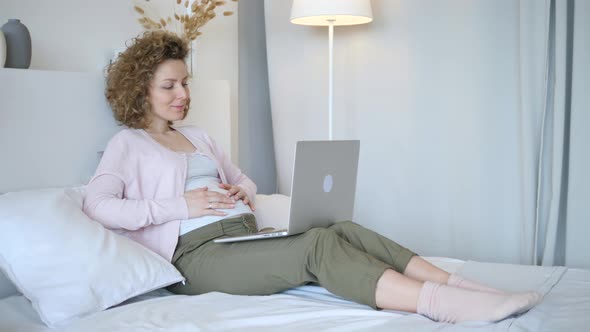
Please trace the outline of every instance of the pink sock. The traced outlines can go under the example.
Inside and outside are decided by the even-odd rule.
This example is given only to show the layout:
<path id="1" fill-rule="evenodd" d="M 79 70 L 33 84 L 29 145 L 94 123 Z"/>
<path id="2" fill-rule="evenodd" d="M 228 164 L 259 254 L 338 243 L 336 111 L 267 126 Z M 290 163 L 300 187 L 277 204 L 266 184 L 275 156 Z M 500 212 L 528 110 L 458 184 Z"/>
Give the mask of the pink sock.
<path id="1" fill-rule="evenodd" d="M 499 321 L 509 316 L 523 312 L 528 310 L 541 301 L 542 296 L 536 292 L 516 293 L 496 293 L 482 292 L 449 286 L 431 282 L 425 282 L 418 298 L 417 312 L 430 318 L 436 321 L 454 323 L 465 321 Z"/>
<path id="2" fill-rule="evenodd" d="M 457 287 L 467 289 L 486 292 L 495 293 L 504 293 L 503 291 L 483 285 L 474 281 L 468 279 L 464 279 L 464 278 L 456 274 L 450 274 L 447 284 L 449 286 Z"/>

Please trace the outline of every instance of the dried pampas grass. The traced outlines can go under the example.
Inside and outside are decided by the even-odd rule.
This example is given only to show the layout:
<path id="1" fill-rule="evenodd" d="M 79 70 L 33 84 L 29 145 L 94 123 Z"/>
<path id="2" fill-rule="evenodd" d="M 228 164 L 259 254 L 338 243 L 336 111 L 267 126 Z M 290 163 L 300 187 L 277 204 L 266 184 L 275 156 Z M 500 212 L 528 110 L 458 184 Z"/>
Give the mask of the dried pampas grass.
<path id="1" fill-rule="evenodd" d="M 188 0 L 163 0 L 172 2 L 173 10 L 173 14 L 169 16 L 158 16 L 150 15 L 151 4 L 149 0 L 136 0 L 136 4 L 134 7 L 135 12 L 142 16 L 137 20 L 146 30 L 155 30 L 162 29 L 171 31 L 176 33 L 182 37 L 192 41 L 202 34 L 200 30 L 206 23 L 217 16 L 215 12 L 216 8 L 222 6 L 226 5 L 226 1 L 204 0 L 193 0 L 192 2 Z M 223 11 L 222 16 L 230 16 L 234 14 L 234 11 Z M 233 2 L 238 2 L 238 0 L 230 0 Z"/>

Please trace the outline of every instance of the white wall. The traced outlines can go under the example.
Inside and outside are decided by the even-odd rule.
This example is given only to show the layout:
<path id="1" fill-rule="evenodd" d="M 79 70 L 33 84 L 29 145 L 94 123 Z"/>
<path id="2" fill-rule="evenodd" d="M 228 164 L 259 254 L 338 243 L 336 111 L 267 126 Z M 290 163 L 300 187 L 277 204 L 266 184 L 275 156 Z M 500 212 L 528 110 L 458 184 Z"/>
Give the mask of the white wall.
<path id="1" fill-rule="evenodd" d="M 521 221 L 522 189 L 519 180 L 519 105 L 518 91 L 519 29 L 518 2 L 512 0 L 490 1 L 454 0 L 372 0 L 374 22 L 361 26 L 335 28 L 334 139 L 361 139 L 361 151 L 354 220 L 423 254 L 506 262 L 526 262 L 523 252 L 525 237 Z M 302 139 L 325 139 L 327 135 L 327 28 L 298 26 L 289 23 L 291 0 L 267 0 L 265 4 L 272 109 L 280 193 L 289 193 L 295 141 Z"/>
<path id="2" fill-rule="evenodd" d="M 138 16 L 133 10 L 134 0 L 112 0 L 90 1 L 62 0 L 43 1 L 33 0 L 1 0 L 0 5 L 0 25 L 12 18 L 18 18 L 27 26 L 31 33 L 33 54 L 31 68 L 35 69 L 90 72 L 101 72 L 112 56 L 114 50 L 125 46 L 125 42 L 141 32 L 142 28 L 137 21 Z M 237 161 L 238 128 L 237 123 L 238 62 L 237 41 L 237 15 L 225 17 L 220 12 L 224 10 L 238 11 L 236 3 L 229 1 L 227 5 L 220 8 L 218 17 L 209 22 L 202 30 L 204 34 L 195 41 L 195 78 L 202 80 L 228 80 L 230 84 L 230 96 L 232 139 L 232 160 Z M 145 3 L 153 4 L 155 10 L 170 13 L 173 0 L 153 0 Z"/>

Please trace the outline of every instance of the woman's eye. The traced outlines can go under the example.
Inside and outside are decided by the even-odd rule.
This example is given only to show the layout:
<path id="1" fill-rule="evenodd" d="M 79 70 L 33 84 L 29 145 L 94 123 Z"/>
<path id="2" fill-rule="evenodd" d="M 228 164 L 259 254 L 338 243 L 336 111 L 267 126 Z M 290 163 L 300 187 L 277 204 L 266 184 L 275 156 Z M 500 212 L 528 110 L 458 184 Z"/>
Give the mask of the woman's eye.
<path id="1" fill-rule="evenodd" d="M 167 89 L 171 89 L 174 87 L 172 86 L 165 86 L 162 88 Z"/>
<path id="2" fill-rule="evenodd" d="M 190 85 L 186 82 L 183 82 L 182 85 L 184 87 L 188 86 Z"/>

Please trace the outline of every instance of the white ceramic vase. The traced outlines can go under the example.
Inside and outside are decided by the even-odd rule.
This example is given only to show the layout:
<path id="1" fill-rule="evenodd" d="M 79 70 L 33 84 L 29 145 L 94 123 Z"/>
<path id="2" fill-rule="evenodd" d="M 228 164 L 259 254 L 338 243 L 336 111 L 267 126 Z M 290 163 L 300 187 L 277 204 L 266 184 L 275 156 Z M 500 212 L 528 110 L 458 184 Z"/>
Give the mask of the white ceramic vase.
<path id="1" fill-rule="evenodd" d="M 6 43 L 4 35 L 2 31 L 0 29 L 0 68 L 4 68 L 6 57 Z"/>

